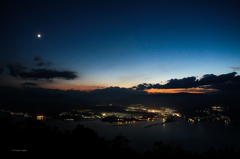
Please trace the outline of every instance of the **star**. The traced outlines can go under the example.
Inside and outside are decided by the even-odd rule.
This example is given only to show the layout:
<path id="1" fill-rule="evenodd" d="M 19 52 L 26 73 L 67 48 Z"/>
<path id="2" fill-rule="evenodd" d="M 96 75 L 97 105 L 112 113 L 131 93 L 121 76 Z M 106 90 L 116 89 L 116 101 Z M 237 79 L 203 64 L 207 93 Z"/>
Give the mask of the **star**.
<path id="1" fill-rule="evenodd" d="M 38 34 L 37 37 L 40 38 L 41 36 L 41 34 Z"/>

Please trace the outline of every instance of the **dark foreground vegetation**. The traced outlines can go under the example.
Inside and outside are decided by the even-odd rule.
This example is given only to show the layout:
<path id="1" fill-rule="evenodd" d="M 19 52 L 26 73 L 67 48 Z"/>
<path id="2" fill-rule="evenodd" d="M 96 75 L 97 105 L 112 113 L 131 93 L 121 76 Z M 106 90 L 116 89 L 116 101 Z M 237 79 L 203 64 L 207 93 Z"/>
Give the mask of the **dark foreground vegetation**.
<path id="1" fill-rule="evenodd" d="M 173 145 L 168 145 L 164 144 L 160 141 L 154 143 L 155 148 L 151 150 L 144 152 L 139 152 L 129 147 L 128 144 L 129 141 L 126 137 L 119 134 L 115 138 L 111 140 L 107 140 L 101 137 L 99 137 L 98 133 L 91 129 L 85 127 L 81 125 L 77 125 L 75 129 L 71 131 L 67 131 L 63 132 L 59 131 L 57 127 L 51 127 L 40 121 L 29 119 L 22 121 L 18 121 L 14 122 L 12 117 L 10 116 L 8 117 L 0 118 L 1 134 L 1 144 L 2 146 L 1 153 L 13 153 L 17 155 L 20 154 L 35 156 L 44 155 L 48 156 L 51 155 L 57 156 L 68 155 L 76 155 L 88 158 L 91 156 L 104 157 L 130 157 L 128 156 L 144 158 L 148 157 L 167 158 L 192 158 L 196 159 L 207 158 L 240 158 L 240 152 L 236 152 L 233 148 L 225 148 L 224 150 L 220 150 L 216 151 L 214 148 L 210 148 L 209 150 L 202 153 L 192 153 L 184 150 L 181 146 L 172 144 Z"/>

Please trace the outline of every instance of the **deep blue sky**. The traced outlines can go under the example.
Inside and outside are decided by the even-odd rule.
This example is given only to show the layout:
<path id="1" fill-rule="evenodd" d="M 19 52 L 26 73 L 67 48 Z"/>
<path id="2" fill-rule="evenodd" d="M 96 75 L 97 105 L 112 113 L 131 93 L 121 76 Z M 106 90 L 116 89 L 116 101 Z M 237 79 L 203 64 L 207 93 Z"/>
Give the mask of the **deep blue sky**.
<path id="1" fill-rule="evenodd" d="M 240 70 L 240 1 L 222 0 L 158 0 L 154 1 L 148 0 L 143 1 L 139 0 L 134 1 L 128 0 L 101 0 L 97 1 L 85 0 L 55 0 L 14 1 L 8 0 L 1 5 L 1 22 L 0 67 L 3 72 L 1 76 L 1 85 L 8 85 L 21 86 L 23 82 L 35 83 L 44 88 L 71 89 L 77 89 L 86 90 L 112 86 L 127 87 L 132 87 L 142 83 L 164 83 L 173 78 L 180 79 L 186 77 L 195 76 L 199 78 L 205 74 L 213 74 L 218 75 Z M 22 71 L 31 72 L 36 69 L 60 71 L 65 71 L 78 77 L 58 79 L 58 78 L 47 79 L 36 77 L 33 81 L 33 78 L 22 78 L 23 74 L 12 76 L 10 68 L 18 73 Z M 41 34 L 41 38 L 37 38 L 37 34 Z M 63 77 L 57 73 L 55 77 Z"/>

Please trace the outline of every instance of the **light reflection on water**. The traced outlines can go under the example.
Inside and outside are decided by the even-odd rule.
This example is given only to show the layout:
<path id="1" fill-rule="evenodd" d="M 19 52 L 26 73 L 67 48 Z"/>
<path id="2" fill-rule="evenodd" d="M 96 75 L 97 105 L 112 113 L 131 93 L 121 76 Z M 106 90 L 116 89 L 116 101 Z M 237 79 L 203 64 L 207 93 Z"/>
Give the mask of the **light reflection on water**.
<path id="1" fill-rule="evenodd" d="M 153 143 L 160 140 L 166 144 L 170 144 L 173 142 L 176 144 L 181 144 L 184 149 L 194 152 L 201 152 L 208 149 L 209 147 L 213 147 L 217 149 L 223 148 L 226 146 L 231 146 L 236 148 L 236 150 L 240 150 L 239 142 L 240 140 L 240 133 L 236 131 L 233 127 L 229 126 L 225 127 L 224 124 L 217 123 L 211 122 L 189 123 L 185 120 L 179 119 L 175 122 L 171 122 L 163 124 L 155 125 L 147 128 L 143 128 L 149 125 L 154 124 L 161 123 L 163 119 L 156 119 L 153 121 L 140 121 L 128 123 L 123 123 L 129 126 L 112 126 L 118 123 L 101 122 L 101 120 L 77 121 L 69 122 L 57 120 L 44 121 L 48 124 L 54 126 L 58 126 L 60 130 L 71 130 L 75 128 L 77 124 L 80 124 L 90 128 L 98 132 L 99 136 L 104 137 L 107 139 L 113 139 L 116 135 L 121 134 L 127 137 L 130 141 L 129 146 L 136 149 L 140 151 L 145 151 L 153 148 Z"/>

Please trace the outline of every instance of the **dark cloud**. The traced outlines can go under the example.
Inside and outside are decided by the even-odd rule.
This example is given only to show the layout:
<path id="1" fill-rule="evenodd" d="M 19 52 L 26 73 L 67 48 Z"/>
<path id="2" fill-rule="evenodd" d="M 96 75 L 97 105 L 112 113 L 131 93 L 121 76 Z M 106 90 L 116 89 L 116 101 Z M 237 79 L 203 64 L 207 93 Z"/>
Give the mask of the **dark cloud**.
<path id="1" fill-rule="evenodd" d="M 236 70 L 240 71 L 240 67 L 229 67 L 233 69 L 233 71 L 237 71 Z"/>
<path id="2" fill-rule="evenodd" d="M 217 76 L 213 74 L 207 74 L 202 77 L 199 81 L 196 81 L 197 85 L 197 86 L 202 85 L 216 84 L 223 83 L 227 82 L 234 79 L 234 77 L 237 73 L 235 72 L 231 72 L 233 73 L 224 74 Z"/>
<path id="3" fill-rule="evenodd" d="M 166 84 L 161 87 L 167 89 L 176 88 L 190 88 L 195 86 L 196 77 L 186 77 L 188 78 L 178 79 L 173 79 L 169 80 L 167 84 Z"/>
<path id="4" fill-rule="evenodd" d="M 35 64 L 38 66 L 48 66 L 52 64 L 52 62 L 45 62 L 43 61 L 41 56 L 36 56 L 35 58 L 34 56 L 34 61 L 38 62 Z"/>
<path id="5" fill-rule="evenodd" d="M 27 87 L 31 86 L 29 87 L 34 87 L 38 86 L 38 84 L 29 82 L 22 83 L 22 86 Z"/>
<path id="6" fill-rule="evenodd" d="M 167 84 L 163 85 L 159 84 L 160 83 L 154 84 L 148 84 L 146 83 L 140 84 L 136 87 L 133 87 L 138 89 L 136 90 L 141 90 L 154 88 L 159 89 L 164 89 L 181 88 L 190 88 L 195 86 L 196 77 L 186 77 L 188 78 L 178 79 L 170 79 Z"/>
<path id="7" fill-rule="evenodd" d="M 132 87 L 135 88 L 138 90 L 143 90 L 148 88 L 149 84 L 145 83 L 141 84 L 140 84 L 136 87 Z M 150 89 L 150 88 L 149 87 L 149 89 Z"/>
<path id="8" fill-rule="evenodd" d="M 217 89 L 223 91 L 235 91 L 240 90 L 240 76 L 235 76 L 236 74 L 236 72 L 231 72 L 233 73 L 223 74 L 218 76 L 212 75 L 205 75 L 199 82 L 200 84 L 204 84 L 209 85 L 203 88 L 210 88 Z M 201 82 L 201 80 L 203 81 L 205 82 Z"/>
<path id="9" fill-rule="evenodd" d="M 39 66 L 44 66 L 46 64 L 44 62 L 40 62 L 35 65 Z"/>
<path id="10" fill-rule="evenodd" d="M 11 75 L 15 77 L 18 76 L 19 73 L 24 70 L 28 68 L 19 63 L 15 63 L 17 64 L 10 64 L 6 66 L 9 68 L 10 74 Z"/>
<path id="11" fill-rule="evenodd" d="M 102 89 L 106 87 L 103 87 L 97 86 L 97 89 Z"/>
<path id="12" fill-rule="evenodd" d="M 19 76 L 25 79 L 47 79 L 60 78 L 68 80 L 77 78 L 78 77 L 75 72 L 71 71 L 61 71 L 46 69 L 33 69 L 29 72 L 21 72 L 20 71 Z"/>
<path id="13" fill-rule="evenodd" d="M 228 83 L 215 84 L 204 87 L 206 88 L 217 89 L 221 91 L 239 91 L 240 89 L 240 82 L 226 82 Z"/>
<path id="14" fill-rule="evenodd" d="M 203 75 L 203 76 L 198 82 L 197 80 L 198 85 L 204 85 L 213 84 L 215 80 L 217 77 L 216 75 L 212 74 L 207 74 Z"/>
<path id="15" fill-rule="evenodd" d="M 50 82 L 53 82 L 53 79 L 56 78 L 60 78 L 68 80 L 77 78 L 78 77 L 76 73 L 77 72 L 69 71 L 60 71 L 53 69 L 45 69 L 47 68 L 41 69 L 31 69 L 25 70 L 28 68 L 19 63 L 14 63 L 16 64 L 8 64 L 7 66 L 9 69 L 10 75 L 14 76 L 15 77 L 19 76 L 23 78 L 24 79 L 38 80 L 39 79 L 45 79 Z M 35 58 L 34 56 L 34 61 L 36 61 L 36 65 L 39 66 L 48 66 L 52 64 L 51 62 L 43 62 L 41 57 L 40 56 L 36 56 Z M 1 73 L 1 67 L 0 69 L 0 75 Z"/>
<path id="16" fill-rule="evenodd" d="M 106 96 L 106 94 L 111 95 L 111 94 L 120 95 L 132 94 L 133 92 L 138 94 L 142 94 L 141 92 L 134 90 L 131 88 L 126 88 L 114 87 L 110 86 L 112 87 L 108 87 L 104 89 L 99 89 L 92 91 L 92 93 L 101 94 L 101 95 L 105 94 Z"/>
<path id="17" fill-rule="evenodd" d="M 146 83 L 140 84 L 137 86 L 132 88 L 136 88 L 137 90 L 152 89 L 150 88 L 161 89 L 166 89 L 183 88 L 187 88 L 198 87 L 202 85 L 212 85 L 216 84 L 225 83 L 230 81 L 234 82 L 236 81 L 240 81 L 240 77 L 238 76 L 234 76 L 238 73 L 234 72 L 231 72 L 233 73 L 223 74 L 218 76 L 213 74 L 209 74 L 203 75 L 203 77 L 199 80 L 195 79 L 197 78 L 193 76 L 192 77 L 188 77 L 180 79 L 170 79 L 166 84 L 162 85 L 158 83 L 156 84 L 148 84 Z"/>
<path id="18" fill-rule="evenodd" d="M 51 62 L 40 62 L 35 65 L 39 66 L 49 66 L 53 63 Z"/>
<path id="19" fill-rule="evenodd" d="M 35 58 L 34 56 L 34 61 L 38 61 L 42 60 L 41 56 L 36 56 Z"/>
<path id="20" fill-rule="evenodd" d="M 3 74 L 4 71 L 1 67 L 0 70 L 0 75 Z"/>

